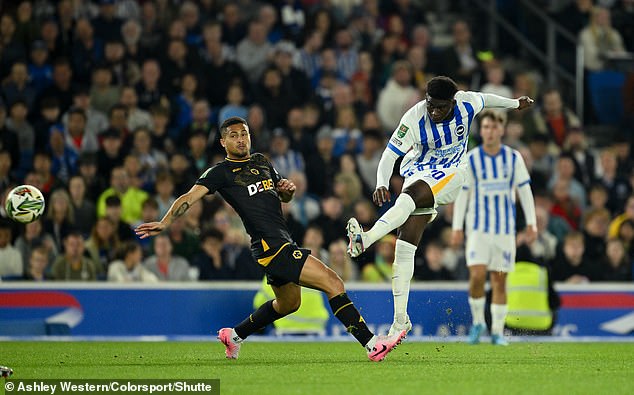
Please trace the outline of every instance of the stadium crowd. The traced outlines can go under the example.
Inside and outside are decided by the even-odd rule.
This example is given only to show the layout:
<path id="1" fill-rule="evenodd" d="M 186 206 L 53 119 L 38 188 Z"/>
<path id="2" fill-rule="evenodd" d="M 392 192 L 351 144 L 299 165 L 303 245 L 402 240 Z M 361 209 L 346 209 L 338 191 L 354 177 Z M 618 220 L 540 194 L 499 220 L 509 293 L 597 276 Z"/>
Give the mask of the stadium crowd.
<path id="1" fill-rule="evenodd" d="M 138 223 L 159 220 L 179 194 L 186 192 L 204 170 L 224 158 L 217 125 L 232 115 L 248 119 L 254 151 L 266 153 L 278 171 L 298 185 L 294 200 L 282 206 L 293 237 L 347 281 L 390 282 L 396 237 L 389 235 L 355 261 L 346 255 L 345 224 L 352 215 L 369 227 L 386 208 L 373 206 L 370 198 L 376 182 L 376 168 L 387 141 L 406 109 L 425 97 L 425 82 L 435 75 L 449 75 L 462 87 L 514 98 L 525 94 L 538 100 L 534 111 L 509 112 L 505 143 L 520 151 L 531 173 L 537 209 L 538 240 L 526 246 L 518 233 L 518 257 L 550 266 L 557 282 L 631 281 L 634 258 L 634 158 L 631 147 L 634 130 L 634 73 L 630 74 L 623 91 L 624 115 L 617 139 L 599 148 L 583 129 L 588 119 L 578 119 L 561 90 L 544 85 L 541 70 L 529 61 L 518 61 L 508 48 L 484 48 L 482 24 L 466 17 L 464 2 L 351 0 L 222 1 L 128 0 L 26 0 L 4 3 L 0 17 L 0 182 L 2 200 L 15 185 L 34 184 L 46 195 L 47 209 L 41 220 L 23 226 L 9 220 L 3 207 L 0 222 L 0 279 L 133 281 L 262 280 L 263 273 L 250 255 L 249 239 L 236 214 L 219 196 L 208 196 L 179 219 L 162 236 L 140 241 L 131 229 Z M 634 51 L 634 1 L 576 1 L 563 10 L 566 26 L 586 47 L 586 67 L 590 72 L 605 67 L 603 54 Z M 450 245 L 452 206 L 448 206 L 426 232 L 417 253 L 415 280 L 467 280 L 463 248 Z M 395 173 L 390 186 L 394 197 L 399 193 L 403 180 Z M 479 143 L 475 133 L 471 145 Z"/>

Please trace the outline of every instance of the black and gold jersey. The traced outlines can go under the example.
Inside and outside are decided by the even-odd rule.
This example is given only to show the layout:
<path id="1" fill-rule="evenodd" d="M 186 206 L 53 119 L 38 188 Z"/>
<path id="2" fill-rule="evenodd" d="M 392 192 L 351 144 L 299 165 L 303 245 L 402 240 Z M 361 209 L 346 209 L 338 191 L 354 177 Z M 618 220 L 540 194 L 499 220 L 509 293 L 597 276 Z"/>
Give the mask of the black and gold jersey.
<path id="1" fill-rule="evenodd" d="M 233 207 L 241 218 L 247 231 L 251 237 L 251 248 L 256 258 L 269 255 L 283 245 L 292 241 L 291 237 L 281 210 L 281 202 L 275 187 L 282 178 L 263 154 L 255 153 L 249 159 L 240 160 L 226 159 L 205 171 L 195 183 L 207 187 L 210 194 L 218 191 L 223 198 Z"/>

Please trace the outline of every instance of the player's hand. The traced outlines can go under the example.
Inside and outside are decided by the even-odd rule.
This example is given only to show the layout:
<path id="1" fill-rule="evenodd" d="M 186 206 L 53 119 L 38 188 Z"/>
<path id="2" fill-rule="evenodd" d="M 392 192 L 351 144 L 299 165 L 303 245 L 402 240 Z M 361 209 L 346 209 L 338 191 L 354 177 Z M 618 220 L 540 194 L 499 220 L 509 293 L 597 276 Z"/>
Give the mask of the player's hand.
<path id="1" fill-rule="evenodd" d="M 167 226 L 161 222 L 151 222 L 149 223 L 144 223 L 135 228 L 135 234 L 141 238 L 139 239 L 144 239 L 148 237 L 154 236 L 162 232 Z"/>
<path id="2" fill-rule="evenodd" d="M 451 238 L 450 242 L 452 247 L 458 247 L 462 245 L 464 240 L 464 231 L 462 230 L 453 230 L 451 236 Z"/>
<path id="3" fill-rule="evenodd" d="M 524 242 L 529 245 L 530 245 L 536 240 L 537 236 L 537 231 L 535 226 L 527 226 L 524 233 Z"/>
<path id="4" fill-rule="evenodd" d="M 387 188 L 383 186 L 376 189 L 373 194 L 373 201 L 376 205 L 381 206 L 386 202 L 390 202 L 391 200 L 390 194 Z"/>
<path id="5" fill-rule="evenodd" d="M 518 98 L 519 101 L 519 105 L 518 110 L 522 110 L 526 108 L 528 108 L 532 106 L 534 102 L 534 100 L 527 96 L 522 96 Z"/>
<path id="6" fill-rule="evenodd" d="M 279 193 L 283 193 L 292 194 L 295 192 L 296 188 L 295 184 L 291 181 L 287 179 L 282 179 L 277 183 L 276 188 L 278 192 Z"/>

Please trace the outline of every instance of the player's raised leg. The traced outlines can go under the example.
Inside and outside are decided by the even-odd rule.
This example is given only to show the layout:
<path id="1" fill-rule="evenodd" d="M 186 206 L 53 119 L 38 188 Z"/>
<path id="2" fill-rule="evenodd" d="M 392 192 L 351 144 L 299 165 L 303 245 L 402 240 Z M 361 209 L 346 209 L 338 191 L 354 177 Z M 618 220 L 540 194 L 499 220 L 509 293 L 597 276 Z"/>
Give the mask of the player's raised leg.
<path id="1" fill-rule="evenodd" d="M 485 286 L 487 271 L 487 264 L 474 264 L 469 266 L 469 298 L 468 300 L 472 317 L 472 325 L 469 332 L 468 342 L 471 344 L 478 344 L 481 336 L 486 328 L 484 311 L 485 307 Z"/>
<path id="2" fill-rule="evenodd" d="M 280 286 L 271 285 L 277 298 L 268 301 L 262 305 L 252 314 L 234 328 L 223 328 L 218 333 L 218 338 L 226 347 L 225 353 L 227 358 L 232 359 L 237 359 L 239 354 L 242 341 L 252 334 L 264 328 L 268 325 L 281 318 L 298 310 L 301 303 L 301 289 L 298 284 L 290 283 Z"/>
<path id="3" fill-rule="evenodd" d="M 504 337 L 503 333 L 505 321 L 507 313 L 506 282 L 507 273 L 503 272 L 491 272 L 490 277 L 492 292 L 491 315 L 492 320 L 491 331 L 491 340 L 492 344 L 505 346 L 509 343 Z"/>
<path id="4" fill-rule="evenodd" d="M 373 361 L 382 361 L 386 355 L 398 345 L 406 335 L 405 330 L 392 336 L 375 336 L 368 328 L 363 318 L 346 293 L 343 282 L 338 275 L 315 257 L 309 256 L 305 263 L 300 276 L 300 284 L 305 286 L 323 291 L 327 295 L 331 309 L 336 318 L 340 320 L 350 334 L 356 338 L 366 349 L 369 359 Z"/>

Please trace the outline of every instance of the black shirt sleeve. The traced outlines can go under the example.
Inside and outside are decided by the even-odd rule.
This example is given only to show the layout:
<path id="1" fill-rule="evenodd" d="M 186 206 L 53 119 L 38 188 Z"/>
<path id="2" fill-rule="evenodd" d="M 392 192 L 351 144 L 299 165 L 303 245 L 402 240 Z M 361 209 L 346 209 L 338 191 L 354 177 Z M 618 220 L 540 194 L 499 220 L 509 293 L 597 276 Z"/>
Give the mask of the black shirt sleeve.
<path id="1" fill-rule="evenodd" d="M 195 184 L 205 186 L 209 190 L 208 194 L 213 194 L 218 190 L 225 185 L 227 178 L 225 169 L 222 162 L 206 170 L 198 179 Z"/>

